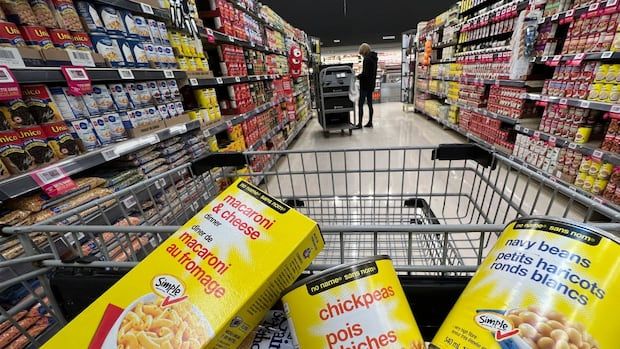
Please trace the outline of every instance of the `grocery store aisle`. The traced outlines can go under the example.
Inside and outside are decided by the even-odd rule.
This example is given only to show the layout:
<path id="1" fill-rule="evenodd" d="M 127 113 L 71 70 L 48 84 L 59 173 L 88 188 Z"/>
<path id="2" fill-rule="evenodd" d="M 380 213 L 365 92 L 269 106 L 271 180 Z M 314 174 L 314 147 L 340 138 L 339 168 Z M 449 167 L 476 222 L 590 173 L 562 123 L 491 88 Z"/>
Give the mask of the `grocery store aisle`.
<path id="1" fill-rule="evenodd" d="M 425 117 L 403 112 L 401 102 L 391 102 L 374 104 L 375 114 L 373 120 L 374 128 L 354 131 L 352 136 L 333 133 L 327 138 L 323 135 L 321 126 L 316 118 L 311 121 L 293 145 L 292 150 L 341 149 L 362 149 L 383 147 L 435 145 L 441 143 L 462 143 L 466 139 L 453 132 L 445 131 L 433 120 L 429 120 Z M 368 122 L 366 107 L 364 123 Z"/>

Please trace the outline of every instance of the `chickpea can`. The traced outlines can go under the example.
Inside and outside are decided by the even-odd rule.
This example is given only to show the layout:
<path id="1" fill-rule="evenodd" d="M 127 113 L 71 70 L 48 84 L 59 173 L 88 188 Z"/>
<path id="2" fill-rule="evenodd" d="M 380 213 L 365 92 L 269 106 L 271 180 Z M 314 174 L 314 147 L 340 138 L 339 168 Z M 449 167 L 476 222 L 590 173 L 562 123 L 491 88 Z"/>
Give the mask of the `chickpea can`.
<path id="1" fill-rule="evenodd" d="M 389 256 L 376 256 L 367 259 L 335 267 L 297 282 L 284 292 L 282 300 L 287 317 L 295 348 L 363 349 L 370 348 L 395 348 L 424 349 L 424 342 Z"/>
<path id="2" fill-rule="evenodd" d="M 620 253 L 620 241 L 607 232 L 565 219 L 539 218 L 518 218 L 506 227 L 493 248 L 467 286 L 432 341 L 431 348 L 542 349 L 606 349 L 618 347 L 617 340 L 613 335 L 618 329 L 617 321 L 611 321 L 620 310 L 620 271 L 617 267 Z"/>

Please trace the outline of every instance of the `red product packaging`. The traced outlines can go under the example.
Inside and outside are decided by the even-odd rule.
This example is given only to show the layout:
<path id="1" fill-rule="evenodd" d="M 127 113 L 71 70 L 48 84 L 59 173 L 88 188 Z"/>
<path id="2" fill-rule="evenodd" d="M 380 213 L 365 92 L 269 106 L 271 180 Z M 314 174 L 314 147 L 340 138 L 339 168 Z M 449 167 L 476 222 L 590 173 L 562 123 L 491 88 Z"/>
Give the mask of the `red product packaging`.
<path id="1" fill-rule="evenodd" d="M 42 128 L 39 126 L 31 126 L 17 129 L 17 132 L 22 143 L 25 151 L 33 158 L 36 165 L 42 165 L 53 161 L 55 158 L 54 154 L 48 145 L 47 140 Z"/>
<path id="2" fill-rule="evenodd" d="M 49 145 L 57 157 L 61 159 L 70 156 L 79 154 L 78 146 L 69 129 L 64 122 L 58 122 L 54 123 L 51 123 L 40 125 L 47 139 Z"/>
<path id="3" fill-rule="evenodd" d="M 37 47 L 48 49 L 54 47 L 49 33 L 44 27 L 38 26 L 21 26 L 20 30 L 25 40 L 27 45 Z"/>
<path id="4" fill-rule="evenodd" d="M 0 21 L 0 45 L 5 46 L 26 46 L 26 43 L 21 34 L 18 28 L 14 23 L 8 22 L 4 22 Z"/>
<path id="5" fill-rule="evenodd" d="M 23 143 L 16 131 L 4 131 L 0 133 L 0 158 L 12 174 L 21 174 L 33 168 L 33 158 L 24 150 Z"/>
<path id="6" fill-rule="evenodd" d="M 74 32 L 72 36 L 72 40 L 74 44 L 76 49 L 81 50 L 92 51 L 93 49 L 93 45 L 88 34 L 84 32 Z"/>
<path id="7" fill-rule="evenodd" d="M 51 29 L 49 33 L 50 33 L 51 40 L 54 46 L 60 48 L 64 48 L 75 49 L 76 47 L 73 41 L 73 37 L 69 31 L 62 29 Z"/>

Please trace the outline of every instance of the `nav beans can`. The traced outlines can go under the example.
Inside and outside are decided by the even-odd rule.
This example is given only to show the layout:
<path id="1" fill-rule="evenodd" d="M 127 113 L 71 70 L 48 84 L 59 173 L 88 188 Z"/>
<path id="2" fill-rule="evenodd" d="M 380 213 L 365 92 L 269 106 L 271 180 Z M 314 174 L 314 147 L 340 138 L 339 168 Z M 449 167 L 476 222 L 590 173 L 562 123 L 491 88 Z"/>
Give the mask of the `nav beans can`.
<path id="1" fill-rule="evenodd" d="M 300 281 L 293 285 L 285 293 L 282 300 L 294 341 L 295 348 L 327 348 L 331 349 L 352 348 L 399 348 L 424 349 L 424 342 L 389 256 L 376 256 L 349 264 L 335 267 Z"/>
<path id="2" fill-rule="evenodd" d="M 597 349 L 618 348 L 618 340 L 614 335 L 618 330 L 617 322 L 613 320 L 620 310 L 620 272 L 619 266 L 620 246 L 618 239 L 603 231 L 564 219 L 534 218 L 523 218 L 512 222 L 506 227 L 493 248 L 480 266 L 432 341 L 431 348 L 544 349 Z"/>

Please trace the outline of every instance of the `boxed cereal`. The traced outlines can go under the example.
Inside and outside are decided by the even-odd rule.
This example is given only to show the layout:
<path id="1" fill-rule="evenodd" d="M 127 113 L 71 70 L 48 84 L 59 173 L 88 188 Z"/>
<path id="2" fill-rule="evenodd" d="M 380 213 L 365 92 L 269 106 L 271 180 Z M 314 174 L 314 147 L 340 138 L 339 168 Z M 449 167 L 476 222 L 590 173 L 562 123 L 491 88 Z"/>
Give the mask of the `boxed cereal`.
<path id="1" fill-rule="evenodd" d="M 69 342 L 71 347 L 88 348 L 147 347 L 157 348 L 237 348 L 248 334 L 255 328 L 279 298 L 282 291 L 293 283 L 323 247 L 324 241 L 316 223 L 244 181 L 238 180 L 198 213 L 139 264 L 50 340 L 43 348 L 66 348 Z"/>

